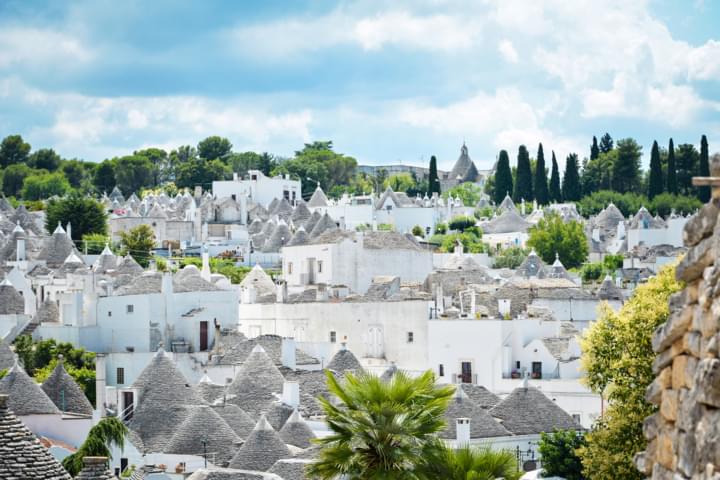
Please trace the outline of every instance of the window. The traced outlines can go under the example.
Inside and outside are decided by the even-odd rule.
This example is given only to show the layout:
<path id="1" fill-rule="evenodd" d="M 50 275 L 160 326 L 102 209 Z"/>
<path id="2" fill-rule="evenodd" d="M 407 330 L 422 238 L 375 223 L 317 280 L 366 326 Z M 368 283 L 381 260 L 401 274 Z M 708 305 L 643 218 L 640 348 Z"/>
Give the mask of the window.
<path id="1" fill-rule="evenodd" d="M 336 331 L 330 331 L 330 342 L 332 343 L 336 343 Z"/>
<path id="2" fill-rule="evenodd" d="M 439 363 L 438 374 L 440 377 L 444 377 L 444 365 Z"/>
<path id="3" fill-rule="evenodd" d="M 542 377 L 542 362 L 532 362 L 532 378 L 535 379 L 541 379 Z"/>
<path id="4" fill-rule="evenodd" d="M 573 421 L 574 419 L 576 423 L 579 424 L 581 423 L 581 414 L 577 413 L 573 413 L 572 415 Z"/>
<path id="5" fill-rule="evenodd" d="M 407 332 L 407 343 L 413 343 L 414 339 L 414 333 L 412 332 Z"/>
<path id="6" fill-rule="evenodd" d="M 521 364 L 520 361 L 516 361 L 516 369 L 520 369 L 521 368 Z"/>
<path id="7" fill-rule="evenodd" d="M 293 266 L 292 262 L 288 262 L 287 270 L 289 275 L 293 273 Z"/>
<path id="8" fill-rule="evenodd" d="M 127 305 L 126 308 L 126 313 L 130 314 L 134 313 L 134 305 Z"/>
<path id="9" fill-rule="evenodd" d="M 119 366 L 116 370 L 116 382 L 118 385 L 122 385 L 125 383 L 124 374 L 124 368 Z"/>
<path id="10" fill-rule="evenodd" d="M 317 263 L 318 265 L 318 273 L 322 273 L 323 261 L 319 260 Z"/>
<path id="11" fill-rule="evenodd" d="M 231 194 L 231 196 L 232 200 L 236 201 L 237 200 L 236 195 L 237 194 Z"/>
<path id="12" fill-rule="evenodd" d="M 112 317 L 112 311 L 108 311 L 107 314 L 108 317 Z"/>

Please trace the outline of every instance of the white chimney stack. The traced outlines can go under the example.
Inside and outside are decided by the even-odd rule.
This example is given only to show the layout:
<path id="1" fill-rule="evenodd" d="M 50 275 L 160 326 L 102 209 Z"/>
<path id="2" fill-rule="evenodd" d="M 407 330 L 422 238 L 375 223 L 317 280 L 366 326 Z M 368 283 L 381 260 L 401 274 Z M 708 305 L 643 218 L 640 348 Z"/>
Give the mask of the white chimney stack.
<path id="1" fill-rule="evenodd" d="M 468 446 L 470 442 L 470 426 L 471 418 L 456 418 L 456 438 L 457 448 L 460 448 Z"/>
<path id="2" fill-rule="evenodd" d="M 295 338 L 287 337 L 282 339 L 281 346 L 281 359 L 283 366 L 294 370 L 296 367 L 296 345 Z"/>
<path id="3" fill-rule="evenodd" d="M 283 384 L 283 388 L 282 399 L 283 403 L 294 408 L 298 408 L 300 403 L 300 392 L 299 383 L 295 381 L 285 381 Z"/>
<path id="4" fill-rule="evenodd" d="M 105 354 L 101 353 L 97 353 L 95 357 L 96 377 L 96 408 L 99 412 L 101 418 L 106 416 L 105 406 L 106 400 L 105 396 L 106 394 L 106 361 Z"/>

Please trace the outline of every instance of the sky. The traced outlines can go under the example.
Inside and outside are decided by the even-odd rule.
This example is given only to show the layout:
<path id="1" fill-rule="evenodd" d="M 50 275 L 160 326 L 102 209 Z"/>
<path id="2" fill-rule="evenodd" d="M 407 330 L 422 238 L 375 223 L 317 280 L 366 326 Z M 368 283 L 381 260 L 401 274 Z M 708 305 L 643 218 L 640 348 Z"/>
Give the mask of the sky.
<path id="1" fill-rule="evenodd" d="M 286 157 L 313 140 L 333 140 L 336 151 L 355 157 L 360 164 L 425 164 L 436 154 L 441 169 L 451 169 L 465 141 L 478 168 L 491 168 L 500 149 L 507 149 L 513 160 L 521 143 L 534 153 L 539 141 L 562 162 L 571 151 L 587 157 L 592 136 L 608 132 L 616 139 L 633 136 L 643 147 L 646 163 L 652 141 L 699 144 L 701 134 L 707 134 L 711 152 L 720 150 L 720 2 L 692 0 L 507 0 L 279 1 L 247 2 L 225 1 L 53 1 L 3 0 L 0 4 L 0 137 L 19 133 L 36 148 L 52 147 L 65 157 L 97 161 L 152 146 L 170 149 L 216 135 L 228 137 L 237 151 L 266 151 Z"/>

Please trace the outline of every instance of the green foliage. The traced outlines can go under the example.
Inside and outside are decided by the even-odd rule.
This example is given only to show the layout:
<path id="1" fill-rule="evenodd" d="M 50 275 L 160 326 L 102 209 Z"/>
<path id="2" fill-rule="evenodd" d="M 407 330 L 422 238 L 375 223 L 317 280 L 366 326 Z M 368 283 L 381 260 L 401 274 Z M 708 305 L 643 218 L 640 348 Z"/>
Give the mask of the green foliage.
<path id="1" fill-rule="evenodd" d="M 606 132 L 601 138 L 601 139 L 599 147 L 600 153 L 607 153 L 614 149 L 613 143 L 613 140 L 611 136 Z"/>
<path id="2" fill-rule="evenodd" d="M 210 258 L 209 260 L 211 273 L 218 273 L 226 276 L 234 284 L 239 284 L 251 269 L 250 267 L 241 266 L 237 266 L 233 260 L 216 258 Z M 180 260 L 179 264 L 181 268 L 187 265 L 196 265 L 199 269 L 202 265 L 202 260 L 198 257 L 185 257 Z"/>
<path id="3" fill-rule="evenodd" d="M 510 247 L 505 249 L 504 249 L 497 253 L 494 258 L 493 268 L 504 268 L 515 269 L 520 266 L 527 256 L 527 250 L 520 247 Z"/>
<path id="4" fill-rule="evenodd" d="M 448 227 L 446 223 L 440 223 L 435 226 L 435 233 L 440 234 L 446 234 L 448 229 Z"/>
<path id="5" fill-rule="evenodd" d="M 551 214 L 543 218 L 529 230 L 529 235 L 527 246 L 535 249 L 538 255 L 548 264 L 554 261 L 557 253 L 561 261 L 566 268 L 574 268 L 579 266 L 586 260 L 588 253 L 588 246 L 582 224 L 576 221 L 565 222 L 558 214 Z"/>
<path id="6" fill-rule="evenodd" d="M 593 136 L 591 148 L 590 153 L 590 160 L 593 160 L 599 157 L 600 151 L 598 145 L 596 136 Z"/>
<path id="7" fill-rule="evenodd" d="M 655 354 L 652 349 L 652 335 L 657 326 L 666 321 L 669 315 L 668 299 L 670 295 L 680 290 L 683 286 L 675 279 L 674 264 L 665 267 L 646 283 L 638 286 L 629 300 L 616 312 L 607 305 L 601 306 L 597 320 L 586 331 L 582 340 L 582 365 L 586 375 L 584 381 L 593 392 L 603 395 L 608 405 L 603 416 L 587 436 L 587 446 L 580 448 L 579 453 L 584 467 L 583 472 L 586 477 L 600 480 L 621 478 L 626 479 L 643 479 L 633 464 L 633 456 L 647 446 L 642 431 L 643 420 L 656 411 L 657 407 L 645 401 L 645 391 L 655 376 L 652 369 Z"/>
<path id="8" fill-rule="evenodd" d="M 496 205 L 498 205 L 502 202 L 506 195 L 511 195 L 513 192 L 513 181 L 512 172 L 510 167 L 508 154 L 505 150 L 501 150 L 499 154 L 495 176 L 495 182 L 493 196 L 493 200 Z"/>
<path id="9" fill-rule="evenodd" d="M 110 193 L 116 185 L 115 171 L 115 167 L 113 162 L 109 160 L 105 160 L 99 164 L 95 170 L 93 177 L 93 184 L 98 193 Z"/>
<path id="10" fill-rule="evenodd" d="M 475 225 L 476 220 L 472 217 L 461 215 L 453 217 L 450 221 L 449 226 L 450 230 L 464 232 L 466 229 Z"/>
<path id="11" fill-rule="evenodd" d="M 545 163 L 542 143 L 540 143 L 538 147 L 533 185 L 534 194 L 538 204 L 541 205 L 546 205 L 550 202 L 547 173 Z"/>
<path id="12" fill-rule="evenodd" d="M 326 421 L 332 433 L 316 441 L 321 447 L 318 459 L 308 467 L 308 474 L 313 478 L 331 480 L 343 475 L 349 478 L 412 480 L 427 478 L 418 474 L 420 469 L 427 466 L 437 448 L 436 434 L 445 426 L 444 413 L 453 395 L 454 387 L 436 385 L 433 373 L 428 371 L 416 377 L 412 377 L 399 370 L 388 383 L 370 372 L 358 375 L 346 374 L 344 380 L 337 380 L 331 372 L 327 373 L 328 389 L 335 399 L 318 398 L 326 415 Z"/>
<path id="13" fill-rule="evenodd" d="M 582 266 L 580 273 L 583 282 L 587 282 L 596 281 L 600 279 L 603 275 L 604 267 L 603 263 L 598 262 L 596 263 L 588 263 Z"/>
<path id="14" fill-rule="evenodd" d="M 43 173 L 28 176 L 24 179 L 22 191 L 22 197 L 26 200 L 39 200 L 48 198 L 54 196 L 64 196 L 71 188 L 69 181 L 60 173 Z"/>
<path id="15" fill-rule="evenodd" d="M 433 155 L 430 160 L 428 184 L 429 196 L 432 196 L 433 193 L 441 193 L 441 187 L 437 171 L 437 161 L 435 156 Z"/>
<path id="16" fill-rule="evenodd" d="M 454 449 L 441 442 L 437 442 L 437 447 L 432 451 L 430 460 L 421 468 L 418 477 L 428 479 L 459 480 L 494 480 L 500 478 L 507 480 L 516 480 L 520 478 L 522 473 L 518 471 L 517 459 L 515 453 L 510 450 L 493 450 L 489 445 L 473 446 L 466 446 Z"/>
<path id="17" fill-rule="evenodd" d="M 381 223 L 377 225 L 377 230 L 380 231 L 394 231 L 394 225 L 389 223 Z"/>
<path id="18" fill-rule="evenodd" d="M 391 175 L 383 182 L 383 188 L 386 189 L 389 187 L 394 191 L 399 192 L 406 192 L 411 189 L 415 187 L 415 179 L 408 173 L 404 172 Z"/>
<path id="19" fill-rule="evenodd" d="M 26 164 L 31 148 L 30 144 L 25 142 L 20 135 L 8 135 L 0 144 L 0 167 L 6 168 L 11 165 L 18 164 Z"/>
<path id="20" fill-rule="evenodd" d="M 695 188 L 692 184 L 692 177 L 697 175 L 699 170 L 699 153 L 692 144 L 682 144 L 677 147 L 676 156 L 677 180 L 679 194 L 689 196 L 697 194 Z"/>
<path id="21" fill-rule="evenodd" d="M 212 160 L 221 159 L 230 153 L 232 149 L 232 143 L 226 138 L 218 136 L 210 136 L 198 143 L 197 148 L 198 156 L 203 159 L 208 161 Z"/>
<path id="22" fill-rule="evenodd" d="M 449 197 L 456 198 L 460 198 L 464 206 L 473 207 L 479 202 L 482 192 L 479 186 L 471 182 L 466 182 L 453 187 L 442 194 L 443 199 L 448 199 Z"/>
<path id="23" fill-rule="evenodd" d="M 644 196 L 630 192 L 623 194 L 611 191 L 599 191 L 584 197 L 577 203 L 578 211 L 585 217 L 595 215 L 612 203 L 626 216 L 632 216 L 644 205 L 652 214 L 667 217 L 673 210 L 679 214 L 691 214 L 702 206 L 702 202 L 695 197 L 674 195 L 667 193 L 658 194 L 651 202 Z"/>
<path id="24" fill-rule="evenodd" d="M 6 369 L 1 369 L 0 372 L 0 380 L 6 376 L 8 372 L 8 370 Z"/>
<path id="25" fill-rule="evenodd" d="M 650 167 L 648 187 L 648 198 L 652 200 L 656 196 L 664 192 L 664 185 L 660 155 L 657 141 L 654 141 L 652 146 L 651 153 Z"/>
<path id="26" fill-rule="evenodd" d="M 86 438 L 76 452 L 63 459 L 62 464 L 71 476 L 75 477 L 79 474 L 83 467 L 83 457 L 105 457 L 112 459 L 111 449 L 113 445 L 121 449 L 124 447 L 125 439 L 128 433 L 128 429 L 122 421 L 116 417 L 105 417 L 90 429 Z"/>
<path id="27" fill-rule="evenodd" d="M 617 153 L 617 158 L 613 165 L 612 180 L 612 186 L 615 191 L 622 193 L 634 191 L 638 191 L 640 186 L 640 161 L 642 148 L 633 138 L 625 138 L 617 141 L 616 149 Z"/>
<path id="28" fill-rule="evenodd" d="M 65 362 L 65 368 L 68 373 L 78 384 L 82 389 L 85 395 L 91 404 L 95 405 L 96 393 L 96 372 L 94 364 L 87 364 L 81 367 Z M 36 382 L 41 383 L 45 381 L 51 374 L 57 365 L 58 359 L 53 359 L 45 367 L 36 369 L 33 376 Z"/>
<path id="29" fill-rule="evenodd" d="M 495 212 L 495 208 L 488 206 L 485 207 L 474 209 L 473 215 L 477 220 L 484 218 L 491 218 Z"/>
<path id="30" fill-rule="evenodd" d="M 701 176 L 706 177 L 710 175 L 709 164 L 709 154 L 707 138 L 704 134 L 701 138 L 701 145 L 699 163 L 699 169 L 698 174 Z M 705 186 L 701 187 L 698 187 L 698 195 L 701 202 L 706 203 L 709 201 L 711 194 L 709 186 Z"/>
<path id="31" fill-rule="evenodd" d="M 27 162 L 28 166 L 35 169 L 43 169 L 52 172 L 58 169 L 62 159 L 53 149 L 44 148 L 36 151 L 29 155 Z"/>
<path id="32" fill-rule="evenodd" d="M 549 197 L 551 202 L 555 202 L 557 203 L 562 202 L 562 194 L 560 184 L 559 167 L 555 155 L 554 150 L 552 153 L 552 163 L 551 176 L 549 184 Z"/>
<path id="33" fill-rule="evenodd" d="M 532 174 L 528 150 L 524 145 L 520 145 L 517 158 L 517 163 L 516 180 L 514 186 L 513 195 L 512 195 L 514 202 L 518 203 L 523 199 L 528 202 L 532 202 L 534 198 Z"/>
<path id="34" fill-rule="evenodd" d="M 100 233 L 90 233 L 82 236 L 82 250 L 88 254 L 93 255 L 99 254 L 104 250 L 105 246 L 110 244 L 110 237 L 104 234 Z"/>
<path id="35" fill-rule="evenodd" d="M 210 188 L 214 180 L 225 180 L 231 177 L 232 174 L 231 169 L 220 160 L 213 160 L 209 161 L 199 158 L 195 158 L 179 165 L 176 170 L 176 183 L 179 188 L 193 188 L 199 185 L 206 189 Z"/>
<path id="36" fill-rule="evenodd" d="M 584 195 L 589 195 L 600 190 L 607 190 L 611 189 L 612 181 L 612 174 L 618 153 L 615 149 L 609 152 L 600 154 L 597 158 L 584 162 L 582 177 L 581 181 L 582 185 L 582 191 Z"/>
<path id="37" fill-rule="evenodd" d="M 613 255 L 608 253 L 603 259 L 603 265 L 607 272 L 610 273 L 614 272 L 619 269 L 623 267 L 624 258 L 622 254 L 617 254 Z"/>
<path id="38" fill-rule="evenodd" d="M 3 193 L 7 196 L 11 196 L 16 197 L 20 196 L 24 183 L 25 179 L 33 173 L 33 170 L 24 164 L 12 164 L 3 171 L 2 185 L 3 187 Z"/>
<path id="39" fill-rule="evenodd" d="M 122 247 L 122 255 L 130 254 L 136 262 L 146 269 L 149 264 L 149 261 L 152 254 L 151 252 L 155 245 L 155 236 L 151 227 L 146 224 L 142 224 L 127 231 L 120 232 Z"/>
<path id="40" fill-rule="evenodd" d="M 336 185 L 346 185 L 355 174 L 357 162 L 354 158 L 333 151 L 332 141 L 317 141 L 310 144 L 306 144 L 302 150 L 295 152 L 295 157 L 285 161 L 275 168 L 273 173 L 289 173 L 292 177 L 302 180 L 303 198 L 309 198 L 316 186 L 314 181 L 308 181 L 307 177 L 319 181 L 321 186 L 328 192 Z"/>
<path id="41" fill-rule="evenodd" d="M 85 175 L 85 170 L 84 163 L 76 159 L 74 160 L 67 160 L 62 162 L 60 169 L 61 173 L 69 183 L 72 188 L 80 188 Z"/>
<path id="42" fill-rule="evenodd" d="M 114 159 L 115 166 L 114 170 L 116 185 L 122 191 L 124 196 L 129 196 L 133 193 L 139 193 L 142 188 L 153 186 L 154 171 L 154 167 L 148 158 L 140 155 L 130 155 Z"/>
<path id="43" fill-rule="evenodd" d="M 576 201 L 581 199 L 581 189 L 579 173 L 579 167 L 577 154 L 569 154 L 566 160 L 566 165 L 562 181 L 562 196 L 565 201 Z"/>
<path id="44" fill-rule="evenodd" d="M 538 445 L 538 450 L 542 460 L 543 469 L 542 474 L 543 477 L 561 477 L 567 480 L 584 480 L 582 472 L 582 464 L 580 459 L 576 452 L 580 448 L 586 445 L 585 439 L 583 435 L 573 430 L 562 431 L 557 430 L 552 433 L 541 433 L 541 438 Z"/>
<path id="45" fill-rule="evenodd" d="M 485 250 L 485 246 L 481 240 L 481 233 L 479 229 L 472 226 L 463 233 L 455 233 L 442 236 L 442 242 L 438 251 L 445 253 L 453 253 L 459 240 L 462 244 L 465 253 L 483 253 Z"/>
<path id="46" fill-rule="evenodd" d="M 678 194 L 677 168 L 675 160 L 674 145 L 672 138 L 670 138 L 669 143 L 667 161 L 667 173 L 666 177 L 667 185 L 666 191 L 671 194 Z"/>
<path id="47" fill-rule="evenodd" d="M 51 232 L 56 228 L 59 222 L 64 226 L 70 223 L 72 227 L 72 239 L 76 241 L 81 239 L 85 234 L 100 234 L 105 235 L 107 231 L 107 216 L 103 207 L 99 202 L 91 198 L 81 196 L 80 194 L 74 193 L 69 196 L 59 199 L 50 200 L 47 205 L 46 212 L 46 220 L 45 225 L 47 230 Z"/>
<path id="48" fill-rule="evenodd" d="M 418 225 L 415 225 L 412 229 L 412 233 L 415 237 L 419 237 L 424 238 L 425 234 L 425 229 Z"/>

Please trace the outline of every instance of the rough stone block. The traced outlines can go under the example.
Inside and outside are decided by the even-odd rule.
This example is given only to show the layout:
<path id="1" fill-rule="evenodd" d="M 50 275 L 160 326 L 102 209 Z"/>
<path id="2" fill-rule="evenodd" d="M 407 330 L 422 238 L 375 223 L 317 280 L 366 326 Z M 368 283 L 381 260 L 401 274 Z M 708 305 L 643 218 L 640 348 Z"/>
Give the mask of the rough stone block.
<path id="1" fill-rule="evenodd" d="M 703 339 L 703 343 L 701 343 L 701 350 L 702 354 L 701 357 L 710 357 L 710 358 L 718 356 L 718 336 L 717 334 L 708 339 Z"/>
<path id="2" fill-rule="evenodd" d="M 685 308 L 671 314 L 667 321 L 662 325 L 658 326 L 652 337 L 652 345 L 653 349 L 656 353 L 665 349 L 678 339 L 682 337 L 687 331 L 692 321 L 693 315 L 693 309 Z"/>
<path id="3" fill-rule="evenodd" d="M 709 236 L 713 231 L 720 209 L 717 201 L 711 201 L 703 206 L 700 210 L 689 219 L 684 228 L 683 235 L 683 239 L 686 246 L 692 246 L 697 244 L 704 238 Z"/>
<path id="4" fill-rule="evenodd" d="M 678 407 L 678 398 L 679 392 L 675 390 L 663 390 L 661 395 L 660 414 L 666 421 L 673 422 L 677 419 Z"/>
<path id="5" fill-rule="evenodd" d="M 683 337 L 683 341 L 684 351 L 697 358 L 699 358 L 701 354 L 701 341 L 700 343 L 701 336 L 699 332 L 690 331 L 685 333 Z"/>
<path id="6" fill-rule="evenodd" d="M 677 452 L 677 469 L 688 478 L 696 471 L 696 443 L 694 434 L 688 433 L 681 433 L 678 435 Z"/>
<path id="7" fill-rule="evenodd" d="M 673 359 L 672 370 L 672 389 L 676 390 L 680 390 L 681 388 L 689 386 L 685 376 L 689 357 L 686 355 L 679 355 Z"/>
<path id="8" fill-rule="evenodd" d="M 696 448 L 698 456 L 697 460 L 701 466 L 709 463 L 716 465 L 720 465 L 720 410 L 714 409 L 708 409 L 699 422 L 696 431 Z"/>
<path id="9" fill-rule="evenodd" d="M 713 358 L 707 358 L 700 361 L 695 385 L 698 390 L 698 401 L 704 404 L 714 407 L 720 407 L 720 360 Z"/>
<path id="10" fill-rule="evenodd" d="M 657 449 L 656 462 L 663 467 L 671 471 L 675 469 L 675 458 L 673 446 L 673 440 L 670 434 L 663 432 L 657 437 Z M 653 478 L 655 478 L 655 470 L 653 473 Z"/>
<path id="11" fill-rule="evenodd" d="M 697 402 L 697 390 L 695 389 L 690 390 L 686 389 L 681 389 L 679 396 L 679 403 L 680 405 L 676 424 L 679 429 L 686 432 L 694 432 L 696 427 L 706 408 L 701 404 Z"/>
<path id="12" fill-rule="evenodd" d="M 681 281 L 687 282 L 691 282 L 701 277 L 705 268 L 713 263 L 713 238 L 709 237 L 702 240 L 696 245 L 689 249 L 687 253 L 676 267 L 676 278 Z"/>
<path id="13" fill-rule="evenodd" d="M 661 396 L 664 389 L 660 384 L 659 378 L 656 377 L 648 386 L 645 393 L 645 401 L 651 404 L 660 405 L 661 401 Z"/>
<path id="14" fill-rule="evenodd" d="M 687 283 L 685 290 L 684 291 L 685 295 L 685 300 L 684 305 L 688 305 L 696 303 L 698 300 L 699 294 L 699 290 L 700 282 Z"/>
<path id="15" fill-rule="evenodd" d="M 678 351 L 672 347 L 659 353 L 655 358 L 653 365 L 653 373 L 657 374 L 663 369 L 672 363 L 672 359 L 683 350 Z"/>
<path id="16" fill-rule="evenodd" d="M 650 440 L 656 437 L 660 429 L 660 423 L 663 422 L 658 413 L 656 412 L 645 419 L 643 423 L 643 433 L 646 439 Z"/>

